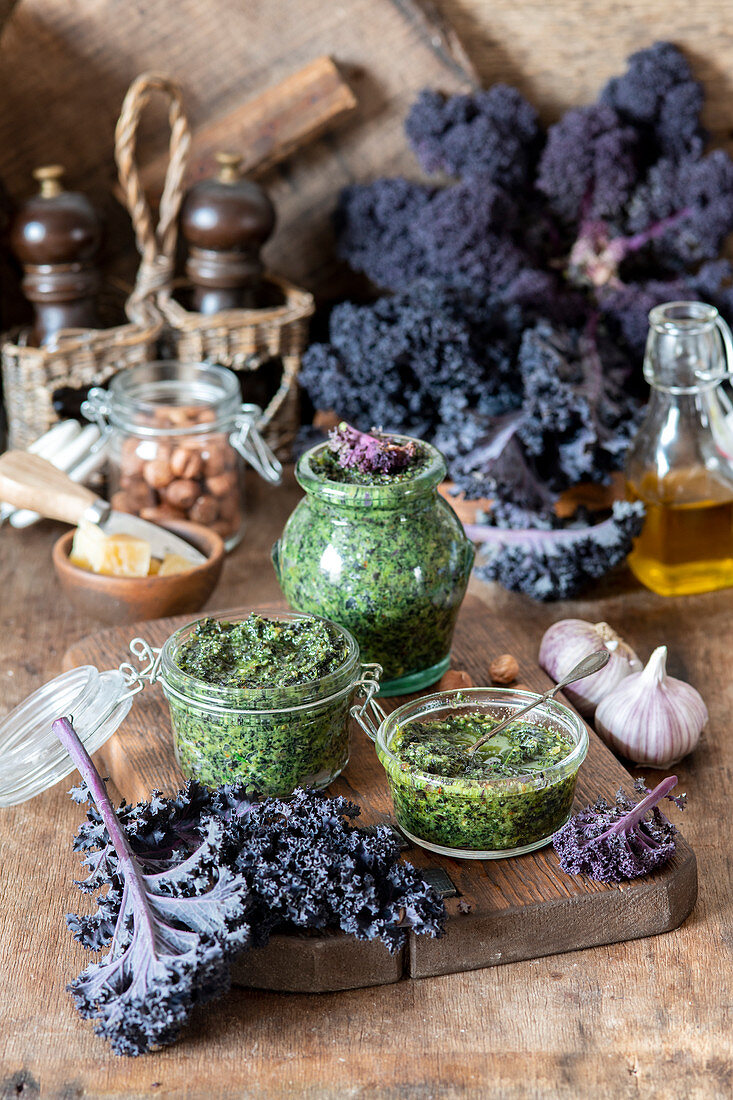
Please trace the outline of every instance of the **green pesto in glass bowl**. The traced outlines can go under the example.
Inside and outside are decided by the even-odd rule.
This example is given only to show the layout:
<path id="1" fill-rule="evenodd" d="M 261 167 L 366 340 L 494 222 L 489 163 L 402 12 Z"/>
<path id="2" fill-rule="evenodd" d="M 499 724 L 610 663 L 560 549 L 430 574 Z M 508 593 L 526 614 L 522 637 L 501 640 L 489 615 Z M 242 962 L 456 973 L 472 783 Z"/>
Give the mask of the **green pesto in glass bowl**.
<path id="1" fill-rule="evenodd" d="M 194 622 L 172 634 L 162 649 L 160 678 L 170 709 L 176 758 L 184 774 L 211 788 L 227 782 L 242 782 L 253 795 L 286 797 L 297 787 L 325 788 L 344 769 L 349 757 L 349 716 L 360 681 L 362 667 L 357 643 L 345 628 L 316 617 L 292 612 L 258 611 L 254 629 L 248 629 L 247 620 L 233 621 L 227 613 Z"/>
<path id="2" fill-rule="evenodd" d="M 398 825 L 411 840 L 427 849 L 456 858 L 493 859 L 523 854 L 544 846 L 570 816 L 578 771 L 588 751 L 588 734 L 582 719 L 556 700 L 539 705 L 531 714 L 491 740 L 471 759 L 465 750 L 492 727 L 538 697 L 526 691 L 496 688 L 475 688 L 432 694 L 398 708 L 381 723 L 376 739 L 377 754 L 386 772 Z"/>
<path id="3" fill-rule="evenodd" d="M 293 608 L 328 618 L 349 630 L 358 641 L 363 660 L 383 666 L 380 694 L 386 696 L 418 691 L 437 681 L 449 666 L 452 637 L 474 559 L 474 549 L 453 509 L 436 490 L 447 471 L 442 454 L 430 445 L 416 439 L 417 461 L 410 468 L 391 475 L 355 475 L 340 470 L 330 458 L 327 444 L 317 445 L 299 458 L 295 474 L 306 495 L 293 512 L 273 550 L 273 562 L 283 593 Z M 409 437 L 390 435 L 398 443 L 410 442 Z"/>

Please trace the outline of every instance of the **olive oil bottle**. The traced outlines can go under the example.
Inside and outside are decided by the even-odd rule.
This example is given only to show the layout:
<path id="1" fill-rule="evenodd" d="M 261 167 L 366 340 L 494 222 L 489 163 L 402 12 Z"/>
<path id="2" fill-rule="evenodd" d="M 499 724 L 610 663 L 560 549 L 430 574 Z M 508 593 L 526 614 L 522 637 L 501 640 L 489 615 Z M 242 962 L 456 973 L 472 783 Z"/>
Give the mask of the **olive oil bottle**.
<path id="1" fill-rule="evenodd" d="M 630 449 L 626 467 L 627 497 L 646 504 L 645 524 L 629 558 L 629 566 L 640 581 L 650 589 L 665 596 L 697 593 L 733 586 L 733 409 L 721 385 L 728 380 L 733 348 L 730 331 L 712 306 L 694 302 L 676 302 L 658 306 L 650 312 L 650 327 L 643 372 L 652 389 L 646 416 Z"/>

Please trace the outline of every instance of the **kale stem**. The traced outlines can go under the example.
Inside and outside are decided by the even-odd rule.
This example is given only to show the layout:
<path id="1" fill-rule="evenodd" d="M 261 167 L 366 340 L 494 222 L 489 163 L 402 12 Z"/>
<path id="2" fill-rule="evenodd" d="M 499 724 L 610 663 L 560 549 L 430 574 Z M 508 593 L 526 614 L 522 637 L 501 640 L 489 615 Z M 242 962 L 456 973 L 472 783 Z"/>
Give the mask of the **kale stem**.
<path id="1" fill-rule="evenodd" d="M 608 829 L 603 835 L 607 835 L 611 833 L 622 833 L 630 831 L 640 822 L 646 813 L 661 801 L 678 782 L 677 776 L 670 776 L 660 782 L 637 806 Z"/>
<path id="2" fill-rule="evenodd" d="M 638 250 L 651 241 L 663 235 L 668 229 L 673 227 L 689 213 L 689 208 L 686 207 L 653 224 L 645 230 L 630 237 L 614 239 L 621 241 L 624 255 Z"/>
<path id="3" fill-rule="evenodd" d="M 70 721 L 66 717 L 55 720 L 52 728 L 84 779 L 107 829 L 110 840 L 117 853 L 123 874 L 125 886 L 129 889 L 139 933 L 149 939 L 152 953 L 155 943 L 154 920 L 149 904 L 141 870 L 110 800 L 105 784 Z"/>

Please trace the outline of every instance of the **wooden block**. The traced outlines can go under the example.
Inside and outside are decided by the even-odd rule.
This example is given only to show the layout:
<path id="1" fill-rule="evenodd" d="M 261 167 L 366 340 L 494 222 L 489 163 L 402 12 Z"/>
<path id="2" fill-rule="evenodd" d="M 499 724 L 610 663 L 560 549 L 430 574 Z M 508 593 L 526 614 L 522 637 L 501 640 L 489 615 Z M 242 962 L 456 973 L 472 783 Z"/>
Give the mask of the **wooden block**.
<path id="1" fill-rule="evenodd" d="M 194 131 L 191 157 L 186 178 L 187 185 L 215 173 L 214 155 L 219 151 L 236 152 L 243 156 L 242 172 L 248 175 L 262 175 L 300 148 L 326 133 L 354 111 L 357 105 L 356 97 L 330 56 L 323 56 L 221 117 L 208 122 Z M 159 194 L 167 165 L 167 151 L 149 163 L 141 174 L 144 187 L 154 195 Z"/>
<path id="2" fill-rule="evenodd" d="M 405 958 L 390 957 L 384 948 L 339 935 L 275 937 L 269 954 L 246 956 L 237 972 L 237 980 L 257 987 L 307 992 L 352 988 L 397 981 L 403 974 L 415 978 L 480 968 L 657 934 L 678 926 L 693 909 L 697 892 L 696 856 L 681 836 L 675 858 L 653 875 L 620 886 L 562 873 L 552 846 L 518 858 L 488 861 L 446 859 L 417 847 L 409 847 L 404 856 L 425 871 L 445 871 L 458 895 L 448 901 L 447 936 L 437 940 L 409 935 Z M 153 786 L 173 794 L 183 779 L 174 758 L 167 706 L 159 685 L 139 695 L 123 727 L 96 756 L 122 794 L 131 801 L 148 797 Z M 526 636 L 512 619 L 494 615 L 481 601 L 470 595 L 463 603 L 453 646 L 453 666 L 467 671 L 477 685 L 487 684 L 490 660 L 502 652 L 513 652 L 519 663 L 521 684 L 544 692 L 551 682 L 536 664 L 537 639 Z M 345 796 L 361 805 L 360 826 L 393 822 L 392 806 L 384 773 L 371 742 L 354 726 L 349 764 L 328 792 Z M 191 620 L 189 616 L 106 630 L 87 637 L 65 653 L 64 668 L 88 662 L 107 669 L 126 659 L 129 639 L 137 634 L 160 646 L 177 627 Z M 611 800 L 620 786 L 632 792 L 632 778 L 591 730 L 589 752 L 578 778 L 576 808 L 593 801 L 600 794 Z M 399 698 L 383 701 L 387 711 L 401 704 Z M 471 906 L 468 914 L 460 912 L 458 899 Z"/>
<path id="3" fill-rule="evenodd" d="M 366 943 L 339 933 L 316 936 L 274 934 L 265 948 L 240 953 L 232 969 L 233 983 L 243 986 L 287 992 L 327 992 L 389 984 L 402 979 L 406 965 L 404 949 L 392 956 L 379 940 Z"/>

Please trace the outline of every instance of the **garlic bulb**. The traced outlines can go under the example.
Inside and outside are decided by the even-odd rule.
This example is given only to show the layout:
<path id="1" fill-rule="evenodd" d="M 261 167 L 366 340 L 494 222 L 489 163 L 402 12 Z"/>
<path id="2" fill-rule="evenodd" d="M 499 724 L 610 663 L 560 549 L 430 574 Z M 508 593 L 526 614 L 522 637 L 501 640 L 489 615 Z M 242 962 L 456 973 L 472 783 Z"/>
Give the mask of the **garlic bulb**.
<path id="1" fill-rule="evenodd" d="M 643 671 L 628 676 L 598 704 L 595 719 L 596 730 L 610 746 L 636 764 L 662 768 L 666 768 L 676 763 L 696 746 L 708 717 L 707 709 L 699 693 L 690 685 L 666 674 L 667 647 L 661 646 L 655 650 Z"/>
<path id="2" fill-rule="evenodd" d="M 642 669 L 642 663 L 628 644 L 605 622 L 595 624 L 579 619 L 567 619 L 556 622 L 545 632 L 540 645 L 539 664 L 556 683 L 560 680 L 584 657 L 602 648 L 606 648 L 611 655 L 608 664 L 603 669 L 572 686 L 564 689 L 566 695 L 584 717 L 591 717 L 598 703 L 627 676 Z"/>

